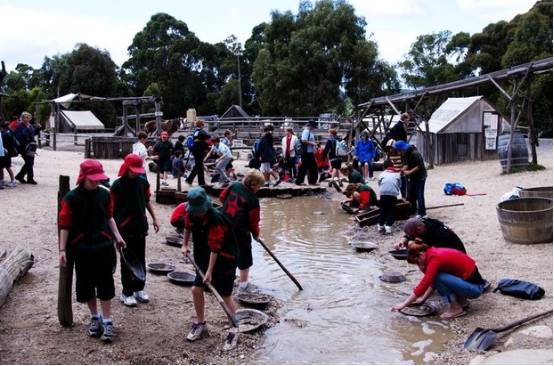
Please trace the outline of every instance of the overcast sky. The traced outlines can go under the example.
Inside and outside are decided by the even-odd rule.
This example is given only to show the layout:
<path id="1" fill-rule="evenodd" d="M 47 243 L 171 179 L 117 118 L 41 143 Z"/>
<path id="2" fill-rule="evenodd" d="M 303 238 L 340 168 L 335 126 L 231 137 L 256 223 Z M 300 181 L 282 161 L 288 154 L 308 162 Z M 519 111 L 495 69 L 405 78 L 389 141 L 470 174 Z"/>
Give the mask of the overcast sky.
<path id="1" fill-rule="evenodd" d="M 19 63 L 25 63 L 35 67 L 40 67 L 45 56 L 51 56 L 71 51 L 78 42 L 108 50 L 116 64 L 121 65 L 127 58 L 127 47 L 131 44 L 133 36 L 142 29 L 154 13 L 165 12 L 186 23 L 201 41 L 215 43 L 234 33 L 242 43 L 250 36 L 252 28 L 261 22 L 269 21 L 272 10 L 297 12 L 299 0 L 199 0 L 116 1 L 95 0 L 91 1 L 40 0 L 0 0 L 0 60 L 4 60 L 9 71 Z M 358 16 L 365 17 L 367 24 L 367 36 L 373 35 L 378 44 L 380 58 L 392 63 L 398 62 L 407 51 L 418 35 L 445 30 L 455 32 L 464 31 L 471 34 L 481 31 L 488 23 L 512 19 L 515 15 L 526 12 L 536 0 L 350 0 Z"/>

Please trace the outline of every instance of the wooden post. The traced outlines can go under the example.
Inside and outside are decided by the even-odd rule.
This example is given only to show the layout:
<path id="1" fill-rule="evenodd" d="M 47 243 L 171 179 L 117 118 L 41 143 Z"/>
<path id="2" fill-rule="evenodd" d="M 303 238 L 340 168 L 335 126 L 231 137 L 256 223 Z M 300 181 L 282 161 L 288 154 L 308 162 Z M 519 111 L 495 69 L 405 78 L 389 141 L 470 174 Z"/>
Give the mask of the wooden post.
<path id="1" fill-rule="evenodd" d="M 161 126 L 163 112 L 162 114 L 161 109 L 160 103 L 156 100 L 155 101 L 155 109 L 156 127 L 155 136 L 159 136 L 161 132 Z"/>
<path id="2" fill-rule="evenodd" d="M 57 136 L 56 136 L 59 126 L 59 106 L 57 103 L 53 103 L 54 115 L 54 124 L 52 142 L 52 148 L 55 152 L 57 148 Z"/>
<path id="3" fill-rule="evenodd" d="M 66 249 L 67 262 L 65 267 L 59 266 L 58 300 L 57 311 L 60 324 L 65 327 L 73 326 L 72 297 L 72 285 L 74 261 L 74 256 L 69 245 Z M 61 200 L 70 189 L 69 176 L 60 175 L 59 178 L 58 205 L 58 218 L 61 207 Z M 58 242 L 55 246 L 59 246 L 59 229 L 58 232 Z"/>
<path id="4" fill-rule="evenodd" d="M 534 126 L 534 122 L 533 118 L 532 109 L 533 100 L 528 99 L 527 109 L 528 131 L 528 135 L 529 143 L 531 147 L 532 157 L 532 162 L 534 165 L 538 164 L 537 157 L 536 146 L 538 146 L 538 140 Z"/>

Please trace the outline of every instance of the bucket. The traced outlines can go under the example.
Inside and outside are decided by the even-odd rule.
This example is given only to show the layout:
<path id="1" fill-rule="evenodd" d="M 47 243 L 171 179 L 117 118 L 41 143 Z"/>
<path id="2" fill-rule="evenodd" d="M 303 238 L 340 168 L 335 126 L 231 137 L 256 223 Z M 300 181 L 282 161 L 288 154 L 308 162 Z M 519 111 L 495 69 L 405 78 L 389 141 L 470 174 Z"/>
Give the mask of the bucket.
<path id="1" fill-rule="evenodd" d="M 523 134 L 518 132 L 514 132 L 513 137 L 512 144 L 512 148 L 511 167 L 522 166 L 529 166 L 529 155 L 526 141 Z M 498 137 L 498 143 L 497 150 L 502 168 L 503 172 L 507 172 L 508 150 L 508 146 L 510 135 L 508 134 L 504 134 Z"/>
<path id="2" fill-rule="evenodd" d="M 553 199 L 553 187 L 551 186 L 548 186 L 544 187 L 527 188 L 520 191 L 520 198 L 544 198 Z"/>
<path id="3" fill-rule="evenodd" d="M 510 200 L 502 202 L 497 205 L 497 215 L 504 238 L 509 241 L 522 244 L 531 244 L 552 242 L 553 236 L 553 200 L 545 198 L 519 198 L 521 199 Z"/>

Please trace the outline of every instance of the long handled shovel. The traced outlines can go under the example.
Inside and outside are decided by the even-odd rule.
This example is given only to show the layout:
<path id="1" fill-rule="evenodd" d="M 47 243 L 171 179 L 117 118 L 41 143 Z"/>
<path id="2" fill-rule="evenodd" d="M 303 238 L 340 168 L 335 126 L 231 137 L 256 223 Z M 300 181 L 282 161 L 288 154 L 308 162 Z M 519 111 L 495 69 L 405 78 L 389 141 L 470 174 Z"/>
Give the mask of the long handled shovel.
<path id="1" fill-rule="evenodd" d="M 210 290 L 214 295 L 235 328 L 238 328 L 239 324 L 236 318 L 228 307 L 223 300 L 223 299 L 211 283 L 204 283 Z M 187 253 L 186 257 L 195 268 L 200 275 L 203 280 L 205 280 L 205 275 L 197 264 L 191 256 Z"/>
<path id="2" fill-rule="evenodd" d="M 551 310 L 532 316 L 519 320 L 502 327 L 491 329 L 476 328 L 472 334 L 468 337 L 464 344 L 464 348 L 474 350 L 486 351 L 493 345 L 497 337 L 498 333 L 504 332 L 511 329 L 533 320 L 535 320 L 547 315 L 552 315 L 552 310 Z"/>
<path id="3" fill-rule="evenodd" d="M 258 238 L 257 240 L 268 253 L 288 276 L 295 284 L 298 288 L 299 290 L 303 290 L 302 286 L 299 283 L 295 278 L 284 266 L 271 251 L 263 242 L 262 240 Z"/>

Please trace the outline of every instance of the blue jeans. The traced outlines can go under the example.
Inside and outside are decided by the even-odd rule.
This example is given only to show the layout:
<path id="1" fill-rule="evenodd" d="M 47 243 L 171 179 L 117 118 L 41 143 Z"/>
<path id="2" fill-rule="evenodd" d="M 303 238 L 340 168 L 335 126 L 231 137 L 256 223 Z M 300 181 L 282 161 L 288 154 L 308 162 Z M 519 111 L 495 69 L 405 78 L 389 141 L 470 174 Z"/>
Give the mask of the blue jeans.
<path id="1" fill-rule="evenodd" d="M 448 273 L 440 272 L 435 278 L 434 283 L 434 287 L 441 296 L 449 303 L 457 300 L 455 299 L 460 297 L 473 299 L 479 297 L 484 291 L 484 284 L 479 285 L 465 281 L 461 278 Z"/>
<path id="2" fill-rule="evenodd" d="M 408 199 L 412 206 L 412 212 L 417 208 L 417 214 L 421 216 L 425 216 L 426 214 L 424 195 L 425 183 L 426 179 L 418 180 L 414 180 L 410 179 L 408 183 Z"/>

